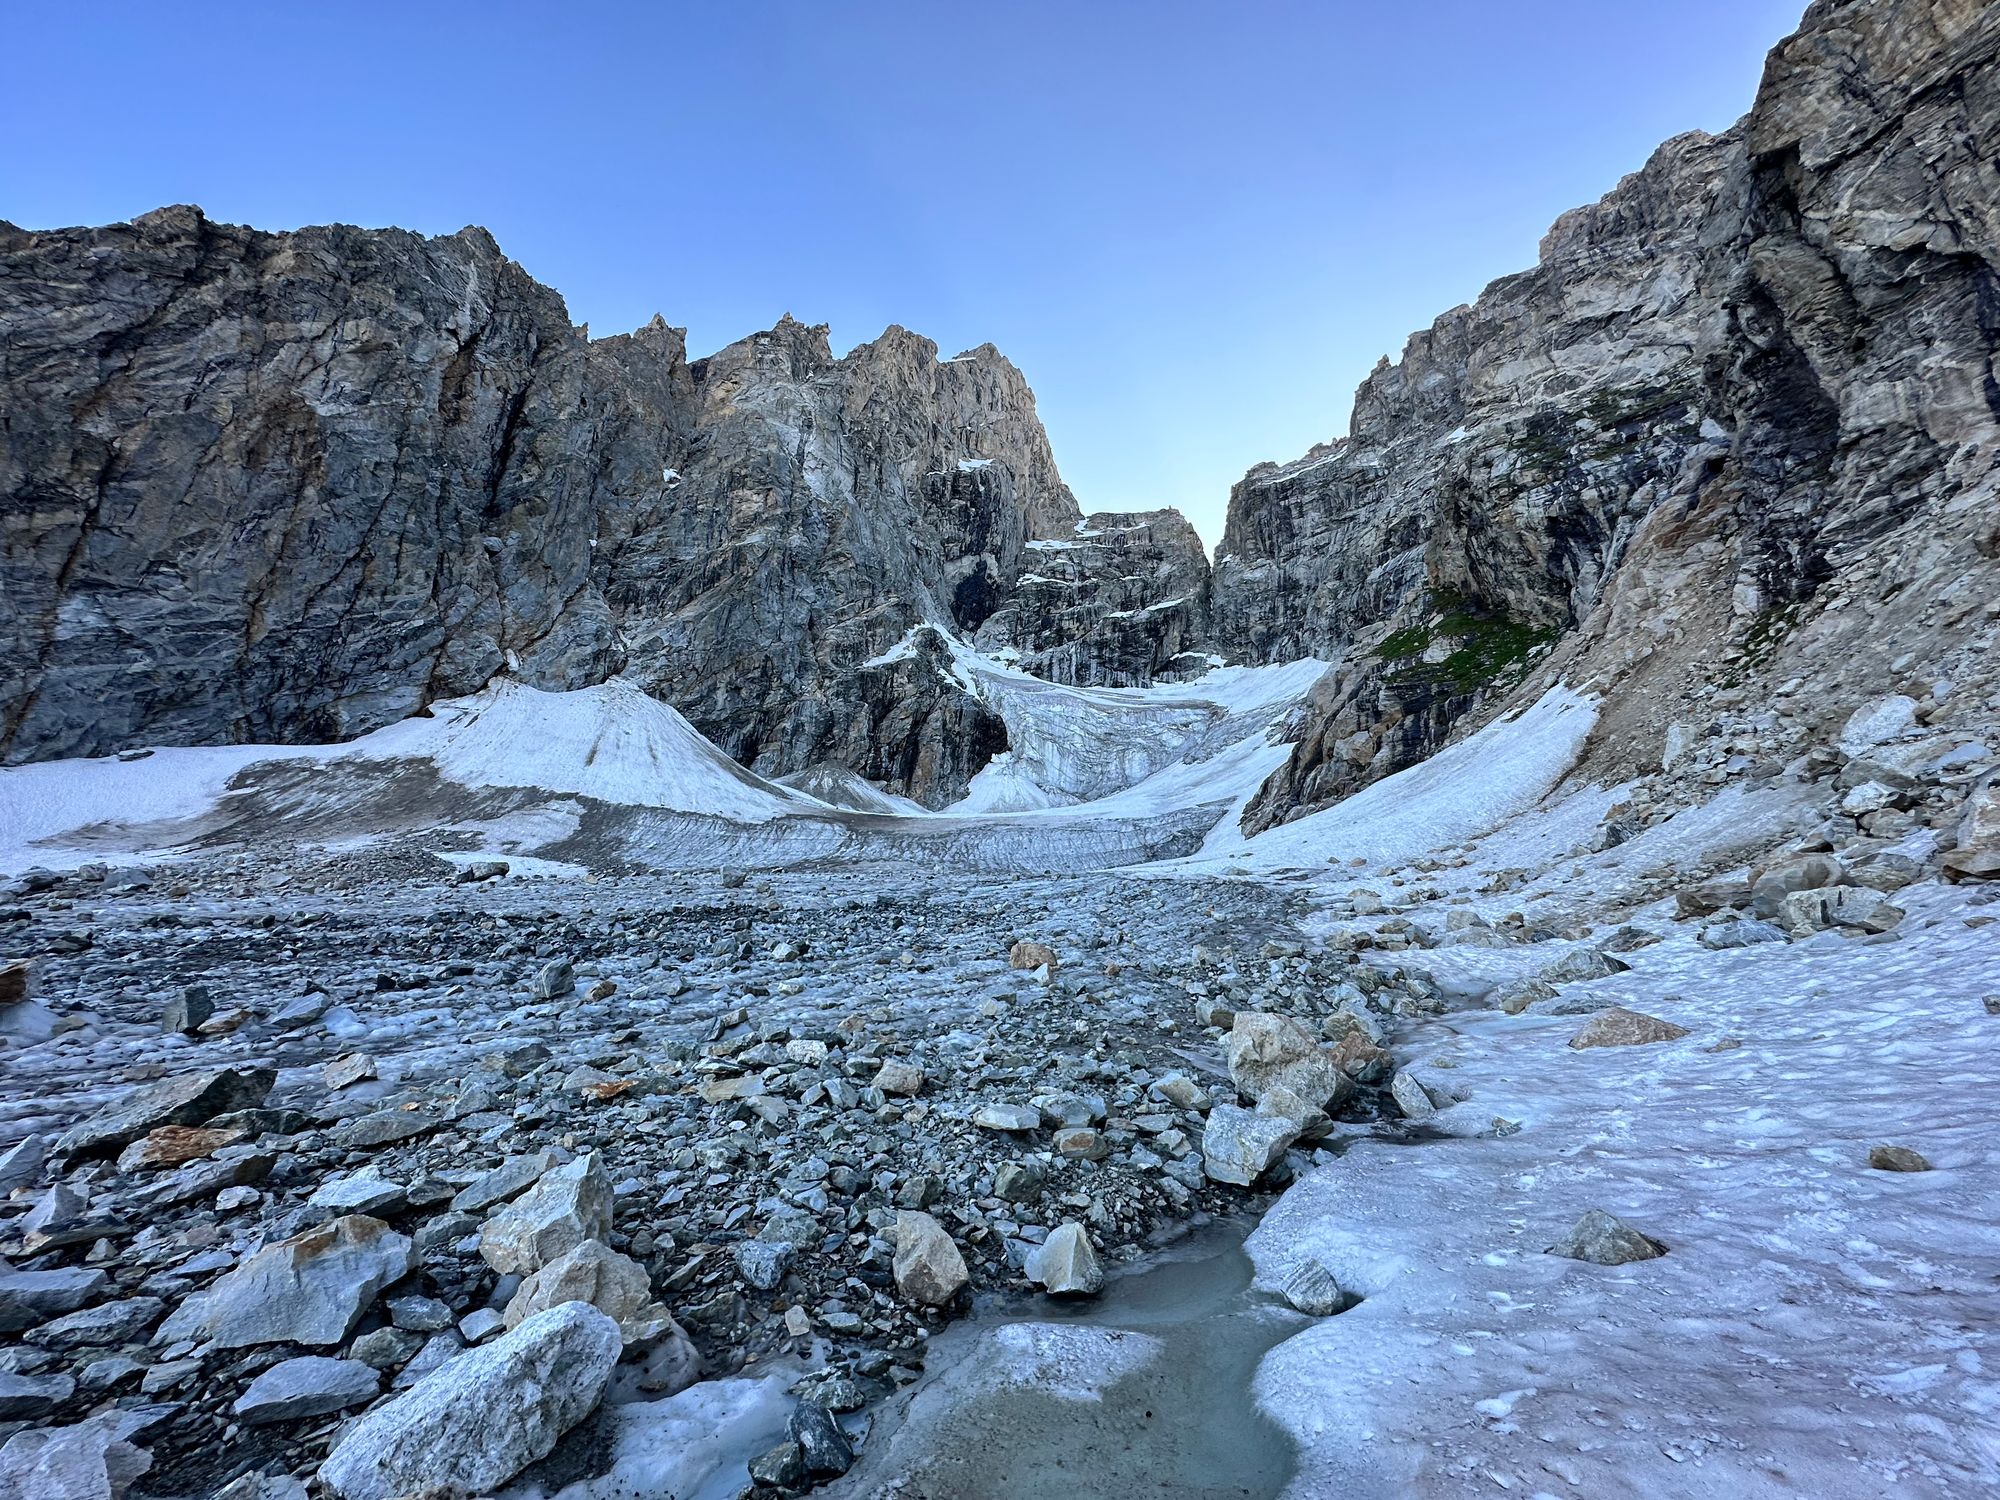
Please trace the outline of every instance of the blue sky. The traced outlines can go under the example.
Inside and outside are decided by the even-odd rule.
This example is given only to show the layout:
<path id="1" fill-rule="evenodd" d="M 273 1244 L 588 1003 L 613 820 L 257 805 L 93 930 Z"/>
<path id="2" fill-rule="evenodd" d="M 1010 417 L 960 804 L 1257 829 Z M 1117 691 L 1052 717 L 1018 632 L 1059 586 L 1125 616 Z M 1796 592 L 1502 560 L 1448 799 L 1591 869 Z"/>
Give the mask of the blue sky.
<path id="1" fill-rule="evenodd" d="M 116 221 L 168 202 L 197 202 L 215 218 L 277 228 L 333 220 L 444 233 L 478 222 L 601 335 L 664 313 L 702 354 L 792 314 L 829 325 L 838 350 L 901 322 L 955 351 L 991 340 L 1027 372 L 1065 474 L 1087 510 L 1177 505 L 1215 543 L 1230 484 L 1258 459 L 1285 459 L 1345 430 L 1353 387 L 1381 355 L 1494 277 L 1533 263 L 1538 238 L 1560 211 L 1598 197 L 1672 133 L 1727 127 L 1750 103 L 1766 50 L 1797 23 L 1802 0 L 1458 0 L 1160 3 L 636 3 L 63 4 L 0 0 L 0 217 L 31 227 Z"/>

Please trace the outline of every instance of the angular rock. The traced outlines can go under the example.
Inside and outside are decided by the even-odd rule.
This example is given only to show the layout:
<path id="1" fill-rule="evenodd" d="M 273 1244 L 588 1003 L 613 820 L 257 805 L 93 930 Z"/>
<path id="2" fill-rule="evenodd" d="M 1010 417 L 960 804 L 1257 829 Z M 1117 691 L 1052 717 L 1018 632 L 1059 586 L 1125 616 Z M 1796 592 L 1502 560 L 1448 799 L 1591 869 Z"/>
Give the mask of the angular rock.
<path id="1" fill-rule="evenodd" d="M 1609 1213 L 1595 1209 L 1585 1212 L 1563 1238 L 1548 1248 L 1546 1253 L 1596 1264 L 1610 1266 L 1651 1259 L 1667 1253 L 1665 1246 L 1643 1234 Z"/>
<path id="2" fill-rule="evenodd" d="M 1098 1257 L 1083 1226 L 1073 1221 L 1066 1221 L 1051 1232 L 1046 1240 L 1028 1257 L 1024 1268 L 1027 1276 L 1052 1296 L 1090 1296 L 1102 1291 L 1104 1276 Z"/>
<path id="3" fill-rule="evenodd" d="M 1272 1085 L 1281 1085 L 1313 1105 L 1324 1108 L 1338 1097 L 1353 1092 L 1353 1083 L 1307 1028 L 1289 1017 L 1265 1012 L 1237 1011 L 1225 1048 L 1230 1074 L 1239 1091 L 1254 1102 Z"/>
<path id="4" fill-rule="evenodd" d="M 110 1288 L 110 1278 L 102 1269 L 79 1267 L 28 1271 L 0 1270 L 0 1333 L 16 1332 L 71 1312 L 92 1301 Z"/>
<path id="5" fill-rule="evenodd" d="M 306 1355 L 280 1362 L 261 1373 L 233 1405 L 233 1414 L 246 1425 L 264 1425 L 318 1417 L 369 1403 L 380 1393 L 380 1377 L 375 1370 L 359 1360 Z"/>
<path id="6" fill-rule="evenodd" d="M 601 1157 L 594 1152 L 545 1172 L 530 1190 L 489 1217 L 480 1232 L 479 1252 L 488 1265 L 502 1273 L 531 1273 L 585 1241 L 604 1238 L 611 1230 L 613 1208 L 611 1184 Z"/>
<path id="7" fill-rule="evenodd" d="M 221 1069 L 181 1075 L 131 1090 L 71 1128 L 56 1143 L 56 1155 L 83 1158 L 113 1154 L 160 1126 L 200 1126 L 219 1114 L 262 1106 L 276 1079 L 271 1069 Z"/>
<path id="8" fill-rule="evenodd" d="M 950 1301 L 968 1282 L 969 1276 L 963 1256 L 947 1232 L 931 1215 L 919 1211 L 897 1210 L 895 1225 L 894 1279 L 898 1290 L 908 1300 L 927 1306 L 941 1306 Z"/>
<path id="9" fill-rule="evenodd" d="M 1673 1040 L 1690 1035 L 1688 1029 L 1662 1019 L 1621 1007 L 1613 1006 L 1597 1012 L 1567 1043 L 1573 1049 L 1643 1045 Z"/>
<path id="10" fill-rule="evenodd" d="M 989 1103 L 978 1106 L 972 1116 L 972 1122 L 979 1127 L 997 1132 L 1018 1133 L 1036 1130 L 1042 1123 L 1040 1110 L 1032 1106 Z"/>
<path id="11" fill-rule="evenodd" d="M 154 1340 L 163 1344 L 183 1339 L 206 1339 L 224 1349 L 269 1343 L 294 1343 L 320 1347 L 342 1342 L 382 1289 L 408 1275 L 416 1263 L 412 1241 L 373 1217 L 352 1214 L 261 1249 L 206 1290 L 189 1297 L 162 1325 Z"/>
<path id="12" fill-rule="evenodd" d="M 451 1202 L 452 1209 L 461 1212 L 478 1212 L 518 1195 L 534 1185 L 549 1170 L 568 1158 L 558 1151 L 546 1150 L 531 1154 L 507 1158 L 502 1164 L 482 1174 L 456 1194 Z"/>
<path id="13" fill-rule="evenodd" d="M 1808 853 L 1789 858 L 1767 867 L 1753 875 L 1750 887 L 1751 908 L 1755 916 L 1768 920 L 1778 916 L 1787 896 L 1796 892 L 1836 887 L 1847 883 L 1849 873 L 1837 857 L 1824 853 Z"/>
<path id="14" fill-rule="evenodd" d="M 670 1314 L 652 1299 L 650 1279 L 644 1266 L 595 1239 L 587 1240 L 542 1267 L 524 1280 L 504 1310 L 505 1325 L 511 1329 L 538 1313 L 569 1301 L 586 1302 L 616 1321 L 627 1344 L 657 1337 L 674 1327 Z"/>
<path id="15" fill-rule="evenodd" d="M 338 1500 L 390 1500 L 434 1487 L 454 1485 L 473 1493 L 491 1493 L 553 1448 L 560 1437 L 597 1407 L 623 1346 L 615 1321 L 582 1302 L 567 1302 L 534 1315 L 491 1343 L 467 1352 L 427 1374 L 407 1392 L 368 1411 L 344 1431 L 318 1472 L 320 1481 Z"/>
<path id="16" fill-rule="evenodd" d="M 1298 1123 L 1225 1104 L 1215 1106 L 1208 1116 L 1202 1140 L 1203 1170 L 1211 1180 L 1248 1187 L 1278 1162 L 1300 1135 Z"/>
<path id="17" fill-rule="evenodd" d="M 805 1470 L 811 1476 L 825 1478 L 844 1474 L 853 1464 L 854 1452 L 834 1417 L 825 1407 L 815 1402 L 803 1401 L 793 1411 L 787 1427 L 792 1441 L 798 1446 Z"/>
<path id="18" fill-rule="evenodd" d="M 120 1436 L 111 1425 L 98 1421 L 87 1421 L 73 1426 L 27 1430 L 14 1434 L 0 1449 L 0 1500 L 123 1500 L 130 1486 L 153 1466 L 150 1454 Z"/>

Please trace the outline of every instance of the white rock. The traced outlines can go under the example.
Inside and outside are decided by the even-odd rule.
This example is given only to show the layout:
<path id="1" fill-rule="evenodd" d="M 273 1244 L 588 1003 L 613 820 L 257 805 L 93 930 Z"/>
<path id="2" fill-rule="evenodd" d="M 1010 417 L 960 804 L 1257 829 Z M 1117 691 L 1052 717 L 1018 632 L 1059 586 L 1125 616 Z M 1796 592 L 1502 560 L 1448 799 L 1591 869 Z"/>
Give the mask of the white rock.
<path id="1" fill-rule="evenodd" d="M 587 1304 L 572 1301 L 537 1314 L 491 1344 L 460 1355 L 428 1375 L 406 1393 L 372 1409 L 347 1428 L 318 1472 L 322 1484 L 341 1500 L 388 1500 L 435 1486 L 456 1485 L 475 1494 L 490 1493 L 550 1451 L 561 1436 L 596 1407 L 621 1353 L 622 1341 L 614 1320 Z"/>
<path id="2" fill-rule="evenodd" d="M 1028 1257 L 1024 1268 L 1027 1276 L 1052 1295 L 1093 1295 L 1101 1291 L 1104 1279 L 1098 1257 L 1083 1226 L 1071 1220 L 1062 1224 Z"/>
<path id="3" fill-rule="evenodd" d="M 896 1248 L 893 1267 L 897 1289 L 906 1297 L 921 1304 L 935 1306 L 948 1302 L 970 1279 L 960 1250 L 933 1216 L 919 1211 L 899 1210 L 896 1216 Z"/>
<path id="4" fill-rule="evenodd" d="M 502 1273 L 531 1273 L 589 1239 L 603 1239 L 611 1230 L 613 1211 L 611 1184 L 600 1155 L 593 1153 L 545 1172 L 529 1191 L 487 1220 L 480 1233 L 479 1251 L 489 1266 Z"/>
<path id="5" fill-rule="evenodd" d="M 1208 1117 L 1202 1140 L 1203 1170 L 1211 1180 L 1248 1187 L 1280 1159 L 1299 1136 L 1299 1123 L 1279 1116 L 1268 1116 L 1227 1104 L 1215 1106 Z"/>

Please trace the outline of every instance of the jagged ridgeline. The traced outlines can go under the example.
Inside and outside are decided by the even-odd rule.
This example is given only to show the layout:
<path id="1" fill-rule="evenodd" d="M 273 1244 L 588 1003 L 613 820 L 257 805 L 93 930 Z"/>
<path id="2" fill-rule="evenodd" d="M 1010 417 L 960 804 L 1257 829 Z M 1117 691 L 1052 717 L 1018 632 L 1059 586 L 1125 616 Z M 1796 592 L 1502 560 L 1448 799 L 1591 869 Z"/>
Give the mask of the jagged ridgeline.
<path id="1" fill-rule="evenodd" d="M 1830 0 L 1773 53 L 1752 111 L 1729 133 L 1677 137 L 1601 202 L 1559 220 L 1537 265 L 1445 315 L 1363 383 L 1346 438 L 1284 466 L 1259 465 L 1235 489 L 1215 568 L 1173 511 L 1080 517 L 1019 372 L 989 345 L 952 358 L 899 327 L 836 360 L 822 328 L 786 321 L 697 362 L 665 323 L 597 341 L 479 229 L 441 238 L 337 226 L 268 235 L 172 207 L 111 228 L 0 232 L 0 490 L 7 508 L 0 585 L 0 757 L 16 762 L 168 742 L 321 741 L 360 734 L 508 673 L 538 688 L 579 688 L 621 673 L 663 698 L 739 761 L 773 777 L 837 766 L 939 807 L 1007 745 L 1006 726 L 935 650 L 895 649 L 926 621 L 1063 684 L 1134 685 L 1196 674 L 1212 661 L 1334 660 L 1296 724 L 1297 749 L 1246 814 L 1253 829 L 1290 819 L 1411 763 L 1561 677 L 1607 697 L 1587 769 L 1605 776 L 1649 760 L 1713 690 L 1807 678 L 1823 685 L 1827 729 L 1859 698 L 1956 649 L 1995 590 L 2000 234 L 2000 10 L 1973 0 Z"/>

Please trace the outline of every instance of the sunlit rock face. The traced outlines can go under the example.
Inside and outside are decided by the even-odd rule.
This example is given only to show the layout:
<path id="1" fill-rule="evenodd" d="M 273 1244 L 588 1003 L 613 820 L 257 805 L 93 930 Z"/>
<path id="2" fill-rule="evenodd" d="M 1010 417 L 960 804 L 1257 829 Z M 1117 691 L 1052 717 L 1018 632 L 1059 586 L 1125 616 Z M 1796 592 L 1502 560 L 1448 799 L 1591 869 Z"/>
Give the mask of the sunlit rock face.
<path id="1" fill-rule="evenodd" d="M 1428 754 L 1469 715 L 1517 701 L 1559 674 L 1609 694 L 1615 709 L 1592 755 L 1607 773 L 1656 762 L 1670 723 L 1707 721 L 1710 695 L 1804 678 L 1831 720 L 1915 669 L 1938 671 L 1972 626 L 1960 603 L 1993 591 L 1995 453 L 2000 451 L 1992 300 L 2000 179 L 1991 166 L 2000 124 L 2000 15 L 1981 3 L 1818 4 L 1772 56 L 1752 112 L 1726 135 L 1678 137 L 1598 205 L 1563 216 L 1544 241 L 1542 263 L 1445 316 L 1361 388 L 1349 438 L 1286 466 L 1254 469 L 1238 487 L 1213 577 L 1214 633 L 1222 648 L 1257 660 L 1310 650 L 1345 661 L 1317 690 L 1294 756 L 1247 813 L 1253 829 L 1295 816 Z"/>

